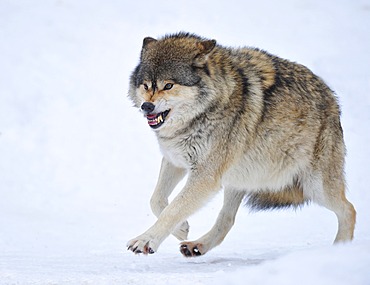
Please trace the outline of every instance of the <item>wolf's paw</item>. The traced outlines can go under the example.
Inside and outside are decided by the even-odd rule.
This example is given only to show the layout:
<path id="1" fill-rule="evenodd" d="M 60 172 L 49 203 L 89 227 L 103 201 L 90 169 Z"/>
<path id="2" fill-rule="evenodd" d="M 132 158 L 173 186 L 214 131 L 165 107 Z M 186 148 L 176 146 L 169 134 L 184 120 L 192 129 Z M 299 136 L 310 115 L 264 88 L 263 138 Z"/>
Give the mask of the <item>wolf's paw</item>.
<path id="1" fill-rule="evenodd" d="M 195 257 L 203 255 L 207 252 L 204 245 L 200 243 L 194 242 L 182 242 L 180 245 L 180 252 L 186 257 Z"/>
<path id="2" fill-rule="evenodd" d="M 172 234 L 179 240 L 182 241 L 182 240 L 186 240 L 188 236 L 189 230 L 189 225 L 187 221 L 185 221 L 174 230 Z"/>
<path id="3" fill-rule="evenodd" d="M 158 246 L 154 240 L 148 236 L 144 235 L 142 235 L 138 237 L 131 240 L 127 243 L 127 250 L 130 250 L 136 254 L 138 254 L 143 253 L 144 255 L 156 253 Z"/>

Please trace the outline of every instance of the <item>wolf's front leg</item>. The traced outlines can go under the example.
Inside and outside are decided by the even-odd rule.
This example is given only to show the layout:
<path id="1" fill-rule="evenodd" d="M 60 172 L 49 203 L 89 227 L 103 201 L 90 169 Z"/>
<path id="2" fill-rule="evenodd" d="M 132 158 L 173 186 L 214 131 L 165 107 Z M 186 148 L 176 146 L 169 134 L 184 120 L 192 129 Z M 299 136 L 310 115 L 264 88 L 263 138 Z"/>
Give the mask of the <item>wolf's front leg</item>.
<path id="1" fill-rule="evenodd" d="M 196 241 L 182 242 L 180 246 L 180 250 L 182 254 L 186 257 L 193 257 L 203 255 L 210 250 L 221 243 L 234 224 L 236 214 L 240 204 L 242 200 L 246 193 L 229 189 L 225 189 L 224 194 L 224 203 L 219 215 L 215 224 L 210 231 Z"/>
<path id="2" fill-rule="evenodd" d="M 156 223 L 144 233 L 128 242 L 128 249 L 136 253 L 150 254 L 155 252 L 164 239 L 181 223 L 197 210 L 205 203 L 221 188 L 219 183 L 220 179 L 215 178 L 216 175 L 211 175 L 208 173 L 201 173 L 197 172 L 190 174 L 187 182 L 184 188 L 177 196 L 163 211 L 160 215 Z"/>
<path id="3" fill-rule="evenodd" d="M 155 190 L 151 198 L 150 202 L 152 211 L 156 216 L 158 218 L 162 212 L 168 205 L 168 198 L 180 180 L 184 177 L 186 173 L 186 169 L 176 167 L 163 157 L 160 171 L 159 176 Z M 176 228 L 172 233 L 174 236 L 180 240 L 186 240 L 189 230 L 189 226 L 187 221 L 185 221 Z"/>

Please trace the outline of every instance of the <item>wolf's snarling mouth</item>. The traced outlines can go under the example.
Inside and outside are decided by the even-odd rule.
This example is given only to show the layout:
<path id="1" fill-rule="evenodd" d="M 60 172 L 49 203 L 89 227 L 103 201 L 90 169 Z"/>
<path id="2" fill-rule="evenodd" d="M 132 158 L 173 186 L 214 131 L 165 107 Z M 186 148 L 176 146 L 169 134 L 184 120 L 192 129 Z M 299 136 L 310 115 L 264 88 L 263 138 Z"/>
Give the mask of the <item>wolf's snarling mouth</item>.
<path id="1" fill-rule="evenodd" d="M 166 118 L 170 111 L 171 110 L 167 110 L 165 111 L 160 113 L 154 114 L 150 114 L 146 115 L 148 122 L 149 126 L 154 129 L 155 129 L 161 126 L 164 122 Z"/>

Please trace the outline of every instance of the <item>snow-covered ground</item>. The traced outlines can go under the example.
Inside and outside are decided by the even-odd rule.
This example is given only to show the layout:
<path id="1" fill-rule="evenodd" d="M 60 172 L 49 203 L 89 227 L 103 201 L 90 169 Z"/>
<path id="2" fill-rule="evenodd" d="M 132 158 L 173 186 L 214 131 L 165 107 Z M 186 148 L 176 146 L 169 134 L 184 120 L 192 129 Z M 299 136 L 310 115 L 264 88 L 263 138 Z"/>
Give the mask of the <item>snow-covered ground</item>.
<path id="1" fill-rule="evenodd" d="M 0 8 L 0 284 L 213 284 L 370 284 L 370 166 L 370 1 L 321 0 L 241 1 L 133 1 L 95 0 L 21 1 L 1 0 Z M 251 214 L 245 207 L 240 209 L 235 226 L 222 245 L 199 259 L 185 259 L 179 253 L 177 239 L 169 237 L 154 256 L 136 256 L 126 250 L 126 241 L 141 233 L 155 221 L 149 206 L 149 199 L 156 181 L 161 157 L 154 135 L 143 118 L 126 98 L 129 74 L 137 63 L 143 36 L 157 36 L 181 30 L 217 39 L 220 44 L 231 46 L 251 45 L 304 64 L 320 75 L 339 96 L 343 111 L 342 120 L 348 150 L 347 161 L 348 197 L 356 207 L 358 216 L 354 243 L 331 247 L 336 231 L 336 218 L 331 212 L 314 205 L 296 211 L 292 210 Z M 190 239 L 197 238 L 210 228 L 221 206 L 221 194 L 189 219 L 191 226 Z"/>

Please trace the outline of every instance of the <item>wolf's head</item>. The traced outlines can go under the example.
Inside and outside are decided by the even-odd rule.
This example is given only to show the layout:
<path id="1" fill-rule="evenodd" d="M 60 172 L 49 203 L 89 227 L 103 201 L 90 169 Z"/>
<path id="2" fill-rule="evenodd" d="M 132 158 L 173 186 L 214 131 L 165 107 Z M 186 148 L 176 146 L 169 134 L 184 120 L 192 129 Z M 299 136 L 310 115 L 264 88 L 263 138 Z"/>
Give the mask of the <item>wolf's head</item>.
<path id="1" fill-rule="evenodd" d="M 207 70 L 205 70 L 206 63 L 216 44 L 216 40 L 206 40 L 194 35 L 182 33 L 168 36 L 158 40 L 148 37 L 144 38 L 139 64 L 131 75 L 129 96 L 136 106 L 142 110 L 148 121 L 149 126 L 154 129 L 158 129 L 163 125 L 169 125 L 177 122 L 175 120 L 183 120 L 185 113 L 190 111 L 195 108 L 196 98 L 199 94 L 199 87 L 201 83 L 202 77 Z"/>

